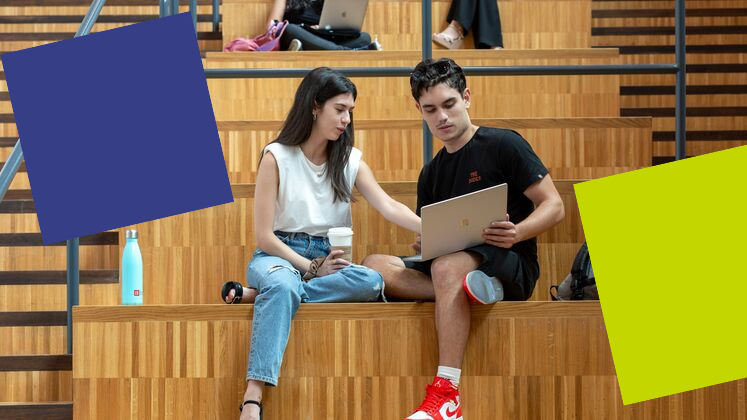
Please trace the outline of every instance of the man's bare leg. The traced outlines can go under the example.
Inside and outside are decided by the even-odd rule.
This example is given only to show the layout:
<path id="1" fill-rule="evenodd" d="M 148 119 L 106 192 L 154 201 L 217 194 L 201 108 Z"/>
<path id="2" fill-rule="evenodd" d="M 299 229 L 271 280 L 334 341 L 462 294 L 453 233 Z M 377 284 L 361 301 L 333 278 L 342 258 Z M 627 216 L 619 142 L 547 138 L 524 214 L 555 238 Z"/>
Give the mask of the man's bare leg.
<path id="1" fill-rule="evenodd" d="M 375 254 L 366 257 L 362 263 L 365 266 L 381 273 L 384 279 L 386 296 L 394 298 L 431 301 L 435 299 L 434 287 L 430 278 L 419 271 L 406 268 L 403 262 L 400 258 L 388 255 Z"/>
<path id="2" fill-rule="evenodd" d="M 439 365 L 461 369 L 464 354 L 469 334 L 471 317 L 470 303 L 463 289 L 462 282 L 465 275 L 478 267 L 481 258 L 471 253 L 463 252 L 458 252 L 435 259 L 431 267 L 431 272 L 436 298 L 435 317 L 439 348 Z"/>

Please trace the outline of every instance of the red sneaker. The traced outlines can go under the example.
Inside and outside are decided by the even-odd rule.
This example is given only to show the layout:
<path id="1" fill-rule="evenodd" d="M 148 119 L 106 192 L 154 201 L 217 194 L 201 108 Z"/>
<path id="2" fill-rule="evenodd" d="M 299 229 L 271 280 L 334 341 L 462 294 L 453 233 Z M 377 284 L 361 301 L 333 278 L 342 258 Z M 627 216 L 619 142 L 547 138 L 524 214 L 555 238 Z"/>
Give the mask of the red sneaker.
<path id="1" fill-rule="evenodd" d="M 420 406 L 408 417 L 404 420 L 462 420 L 462 414 L 459 393 L 457 388 L 448 380 L 440 377 L 436 377 L 431 385 L 426 386 L 426 397 Z"/>
<path id="2" fill-rule="evenodd" d="M 502 284 L 496 277 L 490 277 L 480 270 L 475 270 L 468 273 L 463 280 L 463 288 L 471 302 L 482 304 L 490 304 L 503 300 L 504 296 Z"/>

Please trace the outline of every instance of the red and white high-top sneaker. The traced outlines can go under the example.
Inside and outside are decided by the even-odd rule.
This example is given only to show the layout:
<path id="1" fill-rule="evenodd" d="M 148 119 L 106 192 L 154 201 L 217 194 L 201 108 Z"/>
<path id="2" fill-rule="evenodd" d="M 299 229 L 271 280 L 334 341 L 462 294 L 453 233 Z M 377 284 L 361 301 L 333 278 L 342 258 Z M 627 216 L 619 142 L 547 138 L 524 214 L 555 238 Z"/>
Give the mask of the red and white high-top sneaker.
<path id="1" fill-rule="evenodd" d="M 436 377 L 431 385 L 426 386 L 426 397 L 420 406 L 408 417 L 404 420 L 462 420 L 462 413 L 458 389 L 448 380 L 440 377 Z"/>

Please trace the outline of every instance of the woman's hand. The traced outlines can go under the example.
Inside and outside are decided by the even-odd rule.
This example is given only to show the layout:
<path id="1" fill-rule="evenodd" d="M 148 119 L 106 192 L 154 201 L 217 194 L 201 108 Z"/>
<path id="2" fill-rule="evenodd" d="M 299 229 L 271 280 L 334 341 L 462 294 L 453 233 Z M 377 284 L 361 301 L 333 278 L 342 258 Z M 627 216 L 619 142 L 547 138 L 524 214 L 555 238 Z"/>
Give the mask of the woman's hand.
<path id="1" fill-rule="evenodd" d="M 333 250 L 325 259 L 317 271 L 317 277 L 320 277 L 335 273 L 341 269 L 347 267 L 351 263 L 344 259 L 338 258 L 343 255 L 345 251 L 343 250 Z"/>

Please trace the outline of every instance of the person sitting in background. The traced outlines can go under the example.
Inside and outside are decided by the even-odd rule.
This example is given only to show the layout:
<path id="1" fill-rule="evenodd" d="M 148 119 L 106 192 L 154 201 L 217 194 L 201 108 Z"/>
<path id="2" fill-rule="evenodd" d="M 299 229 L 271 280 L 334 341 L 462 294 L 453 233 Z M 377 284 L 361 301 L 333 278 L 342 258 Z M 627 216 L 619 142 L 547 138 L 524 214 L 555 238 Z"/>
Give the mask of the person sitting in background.
<path id="1" fill-rule="evenodd" d="M 438 44 L 448 49 L 463 49 L 464 37 L 472 30 L 475 49 L 503 49 L 503 43 L 499 12 L 496 0 L 453 0 L 446 19 L 448 26 L 443 31 L 432 35 L 432 40 Z"/>
<path id="2" fill-rule="evenodd" d="M 337 41 L 333 41 L 322 37 L 310 31 L 318 28 L 324 0 L 275 0 L 268 19 L 268 26 L 273 24 L 273 22 L 286 20 L 289 22 L 281 38 L 281 48 L 292 51 L 305 50 L 380 50 L 381 46 L 376 40 L 372 41 L 370 35 L 364 32 L 357 32 L 349 37 Z"/>

